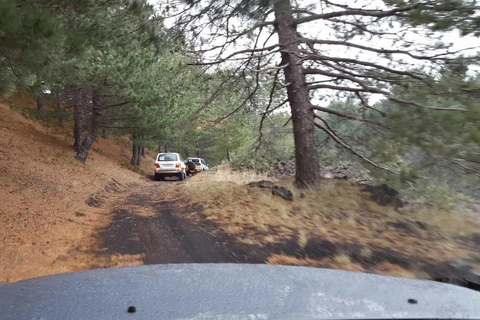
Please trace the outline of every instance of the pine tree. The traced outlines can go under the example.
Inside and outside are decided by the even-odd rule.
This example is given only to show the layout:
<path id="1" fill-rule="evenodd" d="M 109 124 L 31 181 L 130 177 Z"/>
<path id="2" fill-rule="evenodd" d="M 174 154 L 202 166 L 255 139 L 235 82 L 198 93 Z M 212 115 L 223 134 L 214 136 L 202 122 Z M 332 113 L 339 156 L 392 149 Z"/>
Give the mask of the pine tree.
<path id="1" fill-rule="evenodd" d="M 368 119 L 360 119 L 355 115 L 338 112 L 333 113 L 321 102 L 333 92 L 343 96 L 351 96 L 359 101 L 360 108 L 372 110 L 368 97 L 373 94 L 381 95 L 404 108 L 416 108 L 440 111 L 436 105 L 426 105 L 413 101 L 403 99 L 392 92 L 392 85 L 404 87 L 427 84 L 433 87 L 437 85 L 436 74 L 450 59 L 459 59 L 469 64 L 479 59 L 476 55 L 461 57 L 439 38 L 444 31 L 459 30 L 464 34 L 474 34 L 478 28 L 478 19 L 471 13 L 476 11 L 475 1 L 390 1 L 376 2 L 360 7 L 323 0 L 315 4 L 286 0 L 265 0 L 236 1 L 224 0 L 220 1 L 185 1 L 187 8 L 178 14 L 177 25 L 197 40 L 198 47 L 193 64 L 211 66 L 227 63 L 240 76 L 248 72 L 269 74 L 271 78 L 272 96 L 284 96 L 288 101 L 292 118 L 296 158 L 296 183 L 298 187 L 305 188 L 313 187 L 317 181 L 319 170 L 314 129 L 318 128 L 327 134 L 342 147 L 353 150 L 338 137 L 325 120 L 327 113 L 347 120 L 368 122 Z M 426 39 L 426 44 L 410 39 L 412 34 Z M 205 21 L 209 22 L 208 36 L 201 34 Z M 253 76 L 257 84 L 261 77 Z M 455 108 L 448 106 L 451 112 L 456 112 Z M 243 98 L 249 100 L 253 97 L 249 95 Z M 317 35 L 316 30 L 322 31 Z"/>

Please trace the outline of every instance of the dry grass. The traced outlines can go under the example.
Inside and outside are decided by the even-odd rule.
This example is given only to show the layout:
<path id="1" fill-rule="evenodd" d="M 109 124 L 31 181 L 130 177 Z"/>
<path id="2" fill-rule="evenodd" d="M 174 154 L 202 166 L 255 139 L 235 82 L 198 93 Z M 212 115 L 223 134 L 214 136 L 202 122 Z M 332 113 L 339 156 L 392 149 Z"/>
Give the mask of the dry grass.
<path id="1" fill-rule="evenodd" d="M 126 195 L 125 190 L 130 189 L 133 184 L 141 185 L 144 181 L 142 177 L 121 167 L 118 162 L 129 157 L 130 148 L 128 139 L 123 138 L 106 140 L 100 138 L 94 147 L 98 152 L 92 151 L 85 165 L 80 164 L 73 159 L 71 127 L 70 122 L 65 129 L 44 126 L 38 121 L 25 118 L 5 105 L 0 103 L 0 226 L 0 281 L 12 281 L 44 275 L 90 268 L 95 265 L 121 264 L 120 259 L 107 263 L 100 261 L 90 253 L 90 248 L 99 245 L 94 242 L 97 228 L 105 226 L 109 221 L 109 217 L 106 213 Z M 93 193 L 101 196 L 104 201 L 102 208 L 91 208 L 84 203 Z M 13 97 L 15 103 L 31 108 L 35 108 L 35 101 L 22 97 Z M 117 192 L 103 188 L 113 182 L 112 177 L 119 183 Z M 146 160 L 145 168 L 150 168 L 151 162 Z M 126 257 L 125 259 L 134 261 L 137 257 Z"/>
<path id="2" fill-rule="evenodd" d="M 415 278 L 424 277 L 424 276 L 417 273 L 411 272 L 413 271 L 406 270 L 399 266 L 388 262 L 382 262 L 376 266 L 375 272 L 379 274 L 407 278 Z"/>
<path id="3" fill-rule="evenodd" d="M 300 259 L 293 257 L 285 255 L 273 254 L 275 255 L 270 256 L 267 262 L 268 264 L 277 265 L 284 265 L 299 266 L 322 267 L 321 262 L 310 259 Z"/>
<path id="4" fill-rule="evenodd" d="M 386 275 L 405 278 L 426 278 L 427 276 L 418 272 L 414 272 L 404 269 L 397 265 L 386 262 L 379 263 L 373 270 L 367 270 L 359 264 L 351 261 L 350 257 L 348 255 L 342 254 L 336 256 L 332 258 L 326 258 L 321 260 L 305 259 L 296 258 L 291 256 L 275 254 L 270 256 L 267 263 L 274 265 L 306 266 L 311 267 L 337 269 L 349 271 L 358 271 L 363 272 L 367 271 L 382 275 Z"/>
<path id="5" fill-rule="evenodd" d="M 317 238 L 345 244 L 354 243 L 363 246 L 359 255 L 368 260 L 372 254 L 371 248 L 391 248 L 405 255 L 427 259 L 444 260 L 458 258 L 468 258 L 473 254 L 472 250 L 463 246 L 457 237 L 479 231 L 480 225 L 478 220 L 455 213 L 424 208 L 416 211 L 405 210 L 401 212 L 389 207 L 383 207 L 371 201 L 368 194 L 362 192 L 360 188 L 342 180 L 327 179 L 322 181 L 318 190 L 299 190 L 293 187 L 292 180 L 280 180 L 274 182 L 291 190 L 294 196 L 294 202 L 289 202 L 272 195 L 269 190 L 250 187 L 233 181 L 243 181 L 246 174 L 223 170 L 195 177 L 187 182 L 188 195 L 204 208 L 203 214 L 209 219 L 215 221 L 223 231 L 234 236 L 264 245 L 296 237 L 299 248 L 304 248 L 310 239 Z M 364 268 L 352 261 L 349 256 L 340 255 L 321 261 L 321 265 L 350 270 L 363 270 Z M 380 268 L 378 273 L 403 274 L 408 276 L 411 271 L 399 270 L 397 265 L 396 269 Z M 266 178 L 249 173 L 246 182 L 257 181 Z M 295 264 L 302 265 L 311 261 L 306 258 Z M 278 256 L 274 256 L 269 262 L 278 263 Z M 318 261 L 307 265 L 317 265 Z M 422 223 L 427 229 L 421 228 Z"/>
<path id="6" fill-rule="evenodd" d="M 233 171 L 230 167 L 226 166 L 218 166 L 214 170 L 203 172 L 193 177 L 196 182 L 228 182 L 242 185 L 250 182 L 262 180 L 271 180 L 273 179 L 265 175 L 258 174 L 252 171 L 245 171 L 239 172 Z"/>
<path id="7" fill-rule="evenodd" d="M 360 265 L 351 261 L 349 257 L 344 255 L 340 255 L 333 258 L 327 258 L 320 260 L 307 259 L 297 258 L 291 256 L 285 255 L 275 254 L 270 256 L 267 262 L 268 264 L 277 265 L 282 265 L 303 266 L 323 268 L 338 269 L 349 271 L 365 271 L 365 269 Z"/>

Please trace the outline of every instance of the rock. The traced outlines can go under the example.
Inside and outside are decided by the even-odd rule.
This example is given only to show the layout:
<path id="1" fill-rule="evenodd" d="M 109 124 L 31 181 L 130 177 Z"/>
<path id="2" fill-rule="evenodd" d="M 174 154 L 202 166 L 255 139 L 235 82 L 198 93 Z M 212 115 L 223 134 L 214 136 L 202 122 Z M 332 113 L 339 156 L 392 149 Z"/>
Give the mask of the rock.
<path id="1" fill-rule="evenodd" d="M 415 221 L 415 223 L 419 228 L 423 230 L 427 230 L 428 228 L 428 226 L 426 224 L 419 221 Z"/>
<path id="2" fill-rule="evenodd" d="M 265 188 L 270 189 L 274 187 L 276 185 L 271 181 L 266 180 L 262 180 L 260 181 L 252 182 L 247 185 L 251 187 Z"/>
<path id="3" fill-rule="evenodd" d="M 280 197 L 288 201 L 293 201 L 293 195 L 291 191 L 283 187 L 278 186 L 274 185 L 271 189 L 272 189 L 272 194 Z"/>
<path id="4" fill-rule="evenodd" d="M 115 182 L 117 181 L 113 181 L 109 183 L 104 187 L 104 189 L 106 192 L 112 192 L 112 193 L 120 191 L 120 187 L 119 187 L 118 183 Z"/>
<path id="5" fill-rule="evenodd" d="M 265 180 L 261 180 L 263 181 L 252 182 L 248 184 L 248 186 L 253 187 L 263 188 L 272 190 L 272 194 L 280 197 L 284 199 L 289 201 L 293 201 L 293 195 L 291 191 L 283 187 L 275 185 L 273 182 Z"/>
<path id="6" fill-rule="evenodd" d="M 396 208 L 401 208 L 404 204 L 398 196 L 398 192 L 394 189 L 389 187 L 385 184 L 377 186 L 366 185 L 362 190 L 371 193 L 371 200 L 383 206 L 393 205 Z"/>
<path id="7" fill-rule="evenodd" d="M 89 197 L 85 202 L 88 206 L 92 207 L 96 207 L 96 208 L 100 207 L 103 203 L 103 199 L 99 196 L 97 195 L 93 195 Z"/>
<path id="8" fill-rule="evenodd" d="M 412 227 L 410 223 L 406 222 L 386 222 L 386 226 L 389 226 L 402 231 L 408 234 L 416 234 L 416 232 L 414 228 Z"/>

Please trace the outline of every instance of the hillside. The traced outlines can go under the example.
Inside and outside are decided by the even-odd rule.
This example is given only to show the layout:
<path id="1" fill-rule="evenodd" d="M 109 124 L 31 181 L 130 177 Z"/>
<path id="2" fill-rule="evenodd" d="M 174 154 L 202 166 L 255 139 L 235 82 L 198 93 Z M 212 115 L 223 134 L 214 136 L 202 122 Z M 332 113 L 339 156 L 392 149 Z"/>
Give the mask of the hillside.
<path id="1" fill-rule="evenodd" d="M 119 265 L 122 261 L 98 261 L 99 258 L 89 252 L 93 244 L 96 229 L 108 223 L 109 218 L 105 215 L 103 210 L 87 205 L 87 199 L 100 199 L 104 207 L 112 206 L 130 190 L 140 186 L 146 180 L 136 173 L 124 168 L 121 164 L 128 163 L 130 155 L 130 143 L 128 139 L 115 137 L 108 140 L 100 139 L 94 146 L 87 162 L 84 166 L 73 159 L 71 124 L 67 123 L 66 129 L 45 126 L 39 121 L 26 118 L 17 111 L 27 114 L 35 108 L 35 102 L 27 98 L 17 96 L 8 101 L 9 105 L 0 102 L 0 226 L 0 281 L 13 281 L 25 278 L 76 270 L 89 269 L 92 265 L 103 267 Z M 151 158 L 147 157 L 141 168 L 146 171 L 151 169 Z"/>

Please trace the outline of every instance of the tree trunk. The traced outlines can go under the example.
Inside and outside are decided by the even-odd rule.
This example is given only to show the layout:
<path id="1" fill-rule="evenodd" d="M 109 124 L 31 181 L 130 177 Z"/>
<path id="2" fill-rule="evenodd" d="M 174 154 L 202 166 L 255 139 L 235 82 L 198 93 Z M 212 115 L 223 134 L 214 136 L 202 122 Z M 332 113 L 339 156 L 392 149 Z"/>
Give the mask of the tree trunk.
<path id="1" fill-rule="evenodd" d="M 138 152 L 137 150 L 138 156 L 136 166 L 140 166 L 142 157 L 141 156 L 145 154 L 142 154 L 142 150 L 144 150 L 144 147 L 139 145 L 137 146 Z"/>
<path id="2" fill-rule="evenodd" d="M 83 117 L 84 119 L 81 97 L 81 93 L 79 88 L 73 88 L 72 95 L 72 100 L 74 112 L 74 143 L 73 147 L 76 152 L 79 152 L 78 147 L 80 142 L 82 138 L 83 126 Z"/>
<path id="3" fill-rule="evenodd" d="M 134 142 L 132 145 L 132 155 L 130 163 L 131 165 L 135 166 L 137 165 L 139 156 L 138 151 L 138 147 Z"/>
<path id="4" fill-rule="evenodd" d="M 39 113 L 43 113 L 44 109 L 44 104 L 43 99 L 39 98 L 37 98 L 37 110 Z"/>
<path id="5" fill-rule="evenodd" d="M 100 105 L 99 96 L 95 93 L 93 93 L 91 107 L 92 113 L 91 111 L 90 127 L 88 133 L 84 136 L 80 130 L 80 139 L 78 143 L 76 148 L 77 154 L 74 158 L 80 162 L 85 163 L 92 145 L 97 138 L 98 137 L 99 119 L 101 115 L 99 111 L 100 109 Z"/>
<path id="6" fill-rule="evenodd" d="M 58 120 L 58 123 L 60 128 L 64 128 L 65 122 L 65 113 L 63 109 L 62 108 L 62 99 L 61 88 L 53 85 L 52 90 L 52 96 L 54 97 L 55 103 L 55 114 Z"/>
<path id="7" fill-rule="evenodd" d="M 140 151 L 141 155 L 141 156 L 145 157 L 145 147 L 143 146 L 141 146 L 141 153 Z"/>
<path id="8" fill-rule="evenodd" d="M 228 146 L 228 133 L 226 128 L 224 128 L 224 136 L 226 143 L 226 147 L 227 145 L 226 150 L 227 159 L 230 163 L 231 161 L 231 159 L 230 150 Z"/>
<path id="9" fill-rule="evenodd" d="M 164 148 L 165 151 L 163 152 L 168 153 L 168 143 L 165 143 Z"/>
<path id="10" fill-rule="evenodd" d="M 108 140 L 109 138 L 109 134 L 107 130 L 105 129 L 103 129 L 102 132 L 102 137 L 103 139 Z"/>
<path id="11" fill-rule="evenodd" d="M 37 103 L 37 117 L 41 119 L 45 118 L 44 117 L 44 104 L 43 99 L 39 98 L 38 97 L 36 101 Z"/>
<path id="12" fill-rule="evenodd" d="M 137 144 L 138 138 L 136 135 L 133 135 L 132 138 L 132 157 L 130 163 L 134 166 L 140 166 L 141 146 Z"/>
<path id="13" fill-rule="evenodd" d="M 56 106 L 56 111 L 59 124 L 60 129 L 65 127 L 65 116 L 61 106 L 61 101 L 59 97 L 57 95 Z"/>
<path id="14" fill-rule="evenodd" d="M 274 7 L 276 22 L 276 26 L 280 44 L 282 48 L 282 65 L 288 65 L 284 70 L 285 79 L 288 84 L 287 89 L 288 100 L 291 107 L 292 118 L 295 147 L 296 169 L 295 183 L 298 188 L 310 188 L 314 186 L 318 180 L 320 167 L 315 142 L 315 134 L 314 115 L 309 98 L 309 94 L 302 69 L 299 49 L 298 45 L 299 41 L 295 24 L 293 20 L 290 0 L 274 0 Z"/>
<path id="15" fill-rule="evenodd" d="M 139 166 L 141 161 L 141 146 L 136 144 L 133 144 L 132 147 L 132 157 L 130 163 L 134 166 Z"/>

